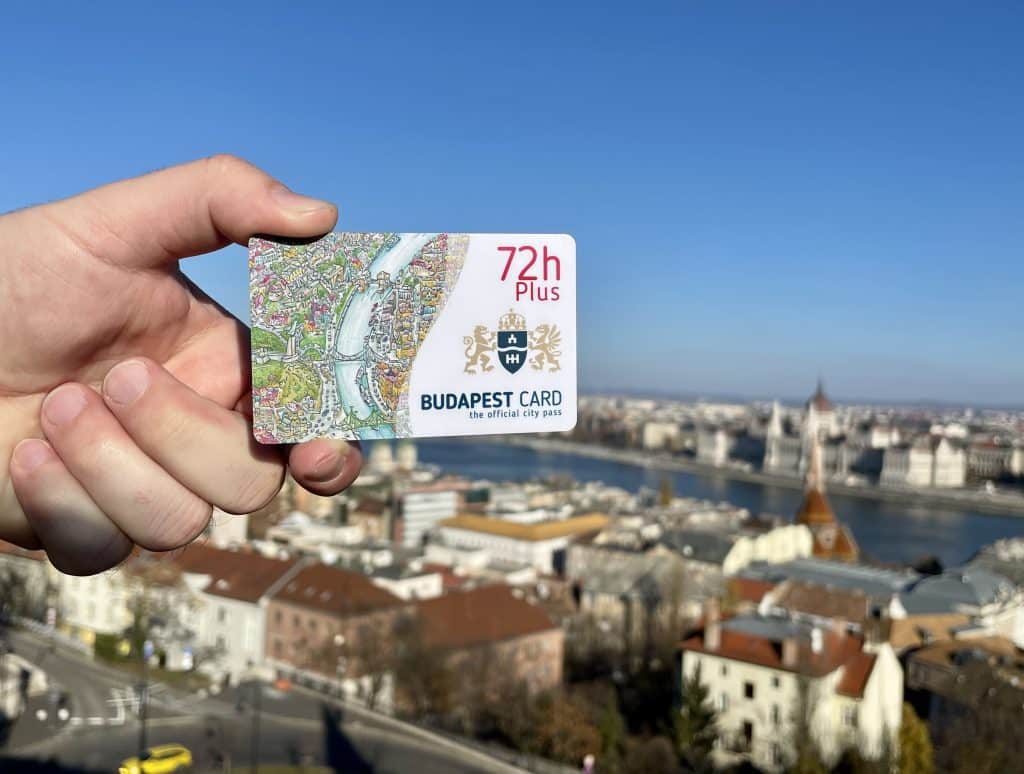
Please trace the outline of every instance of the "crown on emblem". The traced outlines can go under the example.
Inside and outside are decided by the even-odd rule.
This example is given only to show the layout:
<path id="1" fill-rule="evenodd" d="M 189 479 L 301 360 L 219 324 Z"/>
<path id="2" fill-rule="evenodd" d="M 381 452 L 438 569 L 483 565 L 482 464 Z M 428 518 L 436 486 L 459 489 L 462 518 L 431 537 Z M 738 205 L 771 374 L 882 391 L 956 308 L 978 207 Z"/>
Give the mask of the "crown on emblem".
<path id="1" fill-rule="evenodd" d="M 526 320 L 524 316 L 515 312 L 511 307 L 509 313 L 504 315 L 499 319 L 498 328 L 501 331 L 518 331 L 526 329 Z"/>

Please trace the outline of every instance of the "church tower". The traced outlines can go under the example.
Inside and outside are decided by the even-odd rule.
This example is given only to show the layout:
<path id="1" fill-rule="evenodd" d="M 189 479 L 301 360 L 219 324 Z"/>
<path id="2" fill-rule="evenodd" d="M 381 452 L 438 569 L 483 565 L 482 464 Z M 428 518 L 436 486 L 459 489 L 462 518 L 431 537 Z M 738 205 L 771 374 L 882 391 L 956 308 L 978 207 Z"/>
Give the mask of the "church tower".
<path id="1" fill-rule="evenodd" d="M 821 442 L 813 416 L 808 429 L 810 449 L 808 466 L 806 471 L 804 499 L 796 515 L 796 522 L 809 528 L 814 538 L 813 553 L 815 557 L 845 561 L 856 561 L 859 555 L 859 549 L 849 529 L 837 520 L 825 493 L 825 481 L 822 461 Z"/>

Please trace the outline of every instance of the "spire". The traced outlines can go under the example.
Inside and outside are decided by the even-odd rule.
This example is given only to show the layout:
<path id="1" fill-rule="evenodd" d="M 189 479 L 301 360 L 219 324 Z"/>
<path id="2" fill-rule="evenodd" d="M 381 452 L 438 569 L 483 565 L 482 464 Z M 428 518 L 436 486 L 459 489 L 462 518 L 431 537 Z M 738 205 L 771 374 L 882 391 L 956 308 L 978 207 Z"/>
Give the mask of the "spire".
<path id="1" fill-rule="evenodd" d="M 781 437 L 783 433 L 781 414 L 781 408 L 779 403 L 776 399 L 773 403 L 767 430 L 768 437 Z"/>
<path id="2" fill-rule="evenodd" d="M 825 483 L 821 447 L 816 422 L 812 415 L 807 428 L 808 432 L 809 454 L 805 482 L 805 492 L 803 501 L 797 513 L 797 522 L 811 526 L 817 526 L 834 523 L 836 520 L 830 504 L 825 494 Z"/>
<path id="3" fill-rule="evenodd" d="M 833 407 L 831 402 L 825 393 L 824 388 L 823 379 L 819 376 L 817 382 L 815 393 L 807 400 L 807 407 L 808 411 L 827 412 L 832 411 Z"/>
<path id="4" fill-rule="evenodd" d="M 813 490 L 824 493 L 824 479 L 820 441 L 816 421 L 810 421 L 809 425 L 810 443 L 810 453 L 805 482 L 805 491 Z"/>

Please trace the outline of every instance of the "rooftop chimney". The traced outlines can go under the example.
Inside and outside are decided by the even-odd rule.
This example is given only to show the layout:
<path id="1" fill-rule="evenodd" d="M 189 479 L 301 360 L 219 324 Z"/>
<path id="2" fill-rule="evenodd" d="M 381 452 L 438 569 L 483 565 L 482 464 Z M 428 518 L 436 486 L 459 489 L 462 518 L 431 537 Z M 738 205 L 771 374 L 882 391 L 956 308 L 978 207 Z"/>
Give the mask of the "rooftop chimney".
<path id="1" fill-rule="evenodd" d="M 823 632 L 819 627 L 815 626 L 811 631 L 811 648 L 814 655 L 820 655 L 824 649 Z"/>
<path id="2" fill-rule="evenodd" d="M 721 633 L 720 610 L 719 602 L 717 598 L 711 598 L 705 603 L 704 620 L 704 646 L 706 650 L 715 651 L 719 649 L 721 642 Z"/>
<path id="3" fill-rule="evenodd" d="M 787 668 L 791 669 L 797 667 L 799 647 L 798 640 L 794 637 L 786 637 L 782 642 L 782 665 Z"/>

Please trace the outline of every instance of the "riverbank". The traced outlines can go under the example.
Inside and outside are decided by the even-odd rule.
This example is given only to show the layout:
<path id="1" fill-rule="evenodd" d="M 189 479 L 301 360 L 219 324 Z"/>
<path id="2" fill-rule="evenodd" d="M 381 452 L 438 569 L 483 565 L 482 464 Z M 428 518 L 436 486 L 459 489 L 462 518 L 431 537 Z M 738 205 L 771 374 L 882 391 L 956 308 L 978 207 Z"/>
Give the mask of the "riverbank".
<path id="1" fill-rule="evenodd" d="M 617 449 L 566 440 L 525 436 L 496 436 L 476 440 L 529 448 L 539 452 L 574 455 L 652 469 L 681 472 L 801 491 L 803 484 L 801 478 L 731 467 L 720 467 L 708 465 L 689 459 L 637 450 Z M 983 513 L 1024 518 L 1024 497 L 962 490 L 906 490 L 885 488 L 874 485 L 855 485 L 829 481 L 828 491 L 836 494 L 870 500 L 918 506 L 933 506 L 945 508 L 968 508 Z"/>

